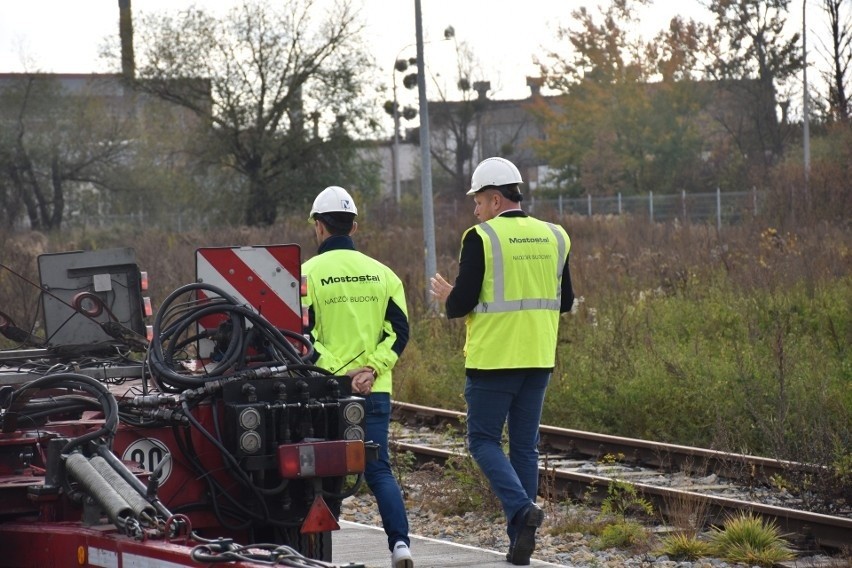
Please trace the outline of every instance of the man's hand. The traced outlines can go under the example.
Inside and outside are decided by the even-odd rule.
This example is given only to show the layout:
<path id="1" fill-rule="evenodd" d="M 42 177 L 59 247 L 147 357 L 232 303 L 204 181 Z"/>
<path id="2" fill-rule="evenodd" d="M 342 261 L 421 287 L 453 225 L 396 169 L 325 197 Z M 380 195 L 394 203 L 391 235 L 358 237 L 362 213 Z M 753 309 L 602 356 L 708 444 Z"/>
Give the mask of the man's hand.
<path id="1" fill-rule="evenodd" d="M 357 394 L 368 395 L 370 394 L 376 377 L 376 371 L 370 367 L 363 367 L 356 369 L 352 369 L 346 372 L 346 375 L 352 378 L 352 391 Z"/>
<path id="2" fill-rule="evenodd" d="M 453 286 L 448 282 L 437 272 L 430 280 L 431 288 L 430 293 L 441 302 L 446 302 L 447 298 L 450 294 L 453 288 Z"/>

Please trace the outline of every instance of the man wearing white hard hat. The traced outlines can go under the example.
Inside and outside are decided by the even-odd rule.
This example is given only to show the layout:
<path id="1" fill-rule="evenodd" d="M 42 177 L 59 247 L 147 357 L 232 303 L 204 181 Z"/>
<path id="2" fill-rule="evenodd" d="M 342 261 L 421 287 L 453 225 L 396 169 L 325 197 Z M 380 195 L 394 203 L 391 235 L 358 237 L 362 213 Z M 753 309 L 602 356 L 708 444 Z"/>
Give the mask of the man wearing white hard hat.
<path id="1" fill-rule="evenodd" d="M 533 218 L 520 209 L 522 175 L 513 163 L 499 156 L 483 160 L 473 172 L 469 195 L 473 196 L 478 224 L 466 231 L 462 239 L 458 276 L 453 286 L 438 273 L 431 280 L 431 294 L 444 303 L 448 318 L 466 317 L 465 365 L 466 369 L 467 438 L 470 451 L 500 501 L 506 515 L 510 549 L 505 558 L 514 565 L 528 565 L 535 546 L 535 534 L 545 515 L 536 504 L 538 485 L 538 433 L 546 388 L 555 363 L 556 340 L 560 313 L 571 311 L 574 297 L 568 265 L 570 240 L 563 227 Z M 502 450 L 502 432 L 508 421 L 509 457 Z"/>
<path id="2" fill-rule="evenodd" d="M 406 302 L 402 282 L 394 272 L 382 263 L 356 250 L 352 236 L 357 229 L 357 207 L 350 194 L 341 186 L 329 186 L 316 196 L 310 214 L 318 245 L 318 254 L 302 264 L 302 274 L 307 277 L 307 296 L 303 298 L 303 305 L 308 308 L 309 320 L 308 328 L 315 350 L 314 364 L 339 375 L 344 373 L 352 378 L 352 390 L 366 398 L 365 440 L 379 444 L 379 459 L 366 462 L 365 478 L 376 499 L 386 534 L 393 568 L 413 568 L 406 512 L 400 489 L 392 472 L 388 449 L 388 436 L 391 408 L 392 370 L 408 341 L 409 329 Z"/>

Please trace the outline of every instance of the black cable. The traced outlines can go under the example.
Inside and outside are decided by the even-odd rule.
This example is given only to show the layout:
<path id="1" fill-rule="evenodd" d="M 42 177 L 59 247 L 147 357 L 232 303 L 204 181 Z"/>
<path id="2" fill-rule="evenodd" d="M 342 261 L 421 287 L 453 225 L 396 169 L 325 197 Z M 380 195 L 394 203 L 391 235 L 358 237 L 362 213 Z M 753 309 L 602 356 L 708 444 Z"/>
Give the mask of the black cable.
<path id="1" fill-rule="evenodd" d="M 86 410 L 90 410 L 93 406 L 97 406 L 97 402 L 92 399 L 87 399 L 91 402 L 75 401 L 58 402 L 49 404 L 44 404 L 43 407 L 34 407 L 28 403 L 26 408 L 21 414 L 29 418 L 35 423 L 42 423 L 38 419 L 64 414 L 78 414 Z"/>
<path id="2" fill-rule="evenodd" d="M 242 482 L 244 486 L 252 491 L 263 509 L 263 519 L 269 519 L 269 512 L 265 500 L 259 492 L 254 484 L 230 452 L 193 416 L 185 400 L 182 404 L 185 413 L 194 427 L 212 444 L 220 451 L 225 462 L 231 465 L 235 469 L 231 472 L 236 474 L 236 479 Z"/>
<path id="3" fill-rule="evenodd" d="M 218 287 L 203 283 L 193 283 L 177 289 L 164 300 L 153 324 L 154 332 L 147 359 L 155 379 L 167 392 L 198 388 L 211 381 L 230 377 L 247 367 L 249 349 L 261 344 L 259 351 L 268 358 L 264 362 L 254 355 L 251 365 L 286 366 L 291 373 L 306 374 L 317 371 L 314 366 L 306 367 L 313 353 L 313 346 L 307 338 L 293 331 L 278 329 L 262 316 L 249 307 L 240 304 L 229 294 Z M 214 367 L 200 376 L 180 372 L 180 366 L 174 359 L 194 339 L 204 337 L 216 340 L 220 348 Z M 196 333 L 194 327 L 203 327 L 200 320 L 214 316 L 226 317 L 218 330 Z M 203 293 L 211 298 L 187 302 L 178 302 L 184 295 Z"/>
<path id="4" fill-rule="evenodd" d="M 363 483 L 364 479 L 364 473 L 359 473 L 353 486 L 350 490 L 343 492 L 337 493 L 325 490 L 321 491 L 323 497 L 327 497 L 331 499 L 338 500 L 342 500 L 351 496 L 355 494 L 360 488 Z"/>
<path id="5" fill-rule="evenodd" d="M 248 528 L 254 522 L 282 528 L 293 528 L 301 526 L 303 519 L 285 521 L 271 517 L 266 505 L 266 494 L 264 489 L 256 486 L 253 482 L 239 466 L 235 458 L 214 438 L 208 438 L 227 459 L 223 460 L 229 472 L 238 483 L 252 492 L 263 509 L 262 515 L 243 505 L 239 498 L 234 496 L 231 491 L 225 488 L 212 476 L 210 471 L 202 464 L 192 445 L 192 439 L 187 429 L 183 440 L 176 433 L 175 438 L 183 457 L 187 459 L 191 466 L 208 485 L 210 496 L 210 504 L 217 519 L 224 527 L 230 530 L 236 530 Z M 223 515 L 226 511 L 234 519 L 240 519 L 245 522 L 240 526 L 235 526 L 228 522 Z M 206 437 L 213 436 L 200 425 L 195 427 Z M 268 491 L 277 491 L 281 485 L 285 485 L 286 479 L 278 487 L 268 489 Z M 219 499 L 226 499 L 230 506 L 223 506 Z M 183 411 L 188 412 L 190 408 L 186 407 Z M 236 471 L 231 470 L 236 465 Z"/>
<path id="6" fill-rule="evenodd" d="M 243 506 L 223 487 L 219 483 L 202 464 L 192 445 L 192 439 L 187 429 L 183 440 L 176 432 L 175 437 L 182 456 L 186 458 L 190 465 L 198 474 L 200 479 L 207 483 L 210 499 L 209 504 L 222 527 L 231 530 L 244 530 L 250 527 L 253 521 L 261 521 L 265 520 Z M 236 510 L 232 510 L 222 506 L 219 501 L 220 496 L 228 500 Z M 240 525 L 234 525 L 225 518 L 224 512 L 228 513 L 232 519 L 243 521 Z M 242 519 L 238 517 L 237 512 L 242 515 Z"/>
<path id="7" fill-rule="evenodd" d="M 268 496 L 273 496 L 278 494 L 284 490 L 289 484 L 289 479 L 282 479 L 280 483 L 275 488 L 265 488 L 255 485 L 253 481 L 250 481 L 259 493 Z M 211 405 L 212 421 L 214 427 L 215 435 L 218 440 L 222 440 L 222 435 L 219 427 L 220 423 L 218 411 L 216 405 Z M 228 471 L 232 473 L 231 468 L 232 461 L 226 461 L 225 465 Z"/>
<path id="8" fill-rule="evenodd" d="M 63 454 L 70 453 L 73 449 L 98 438 L 105 438 L 110 446 L 117 430 L 119 421 L 118 416 L 118 406 L 115 398 L 105 385 L 94 379 L 85 375 L 72 373 L 58 373 L 41 377 L 23 385 L 14 391 L 10 397 L 7 412 L 18 412 L 16 401 L 24 410 L 29 402 L 23 394 L 33 390 L 43 390 L 53 388 L 64 388 L 84 391 L 96 398 L 104 411 L 104 425 L 98 429 L 70 440 L 62 449 Z"/>
<path id="9" fill-rule="evenodd" d="M 202 309 L 194 313 L 192 319 L 183 320 L 180 325 L 172 328 L 165 333 L 158 334 L 155 321 L 153 345 L 149 352 L 149 357 L 152 371 L 168 384 L 180 388 L 197 388 L 212 379 L 222 377 L 215 374 L 220 370 L 233 365 L 238 355 L 237 349 L 243 334 L 239 331 L 233 333 L 229 347 L 222 360 L 217 362 L 216 368 L 210 373 L 206 373 L 204 377 L 194 377 L 179 373 L 174 370 L 177 366 L 173 363 L 174 348 L 170 341 L 170 336 L 184 330 L 195 323 L 195 320 L 210 314 L 221 313 L 225 307 L 221 305 Z M 231 314 L 232 320 L 237 321 L 235 315 Z M 163 339 L 167 342 L 164 348 Z"/>

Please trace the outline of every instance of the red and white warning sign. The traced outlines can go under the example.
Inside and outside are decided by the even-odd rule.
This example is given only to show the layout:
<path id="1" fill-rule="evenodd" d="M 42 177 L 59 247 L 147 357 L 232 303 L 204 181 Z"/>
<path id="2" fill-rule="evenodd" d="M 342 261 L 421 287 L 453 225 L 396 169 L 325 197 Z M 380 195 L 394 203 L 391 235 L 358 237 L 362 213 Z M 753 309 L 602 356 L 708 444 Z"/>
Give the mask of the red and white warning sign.
<path id="1" fill-rule="evenodd" d="M 301 279 L 300 246 L 295 244 L 281 245 L 201 248 L 196 250 L 196 276 L 198 281 L 218 287 L 241 303 L 252 308 L 276 327 L 301 333 L 300 283 Z"/>

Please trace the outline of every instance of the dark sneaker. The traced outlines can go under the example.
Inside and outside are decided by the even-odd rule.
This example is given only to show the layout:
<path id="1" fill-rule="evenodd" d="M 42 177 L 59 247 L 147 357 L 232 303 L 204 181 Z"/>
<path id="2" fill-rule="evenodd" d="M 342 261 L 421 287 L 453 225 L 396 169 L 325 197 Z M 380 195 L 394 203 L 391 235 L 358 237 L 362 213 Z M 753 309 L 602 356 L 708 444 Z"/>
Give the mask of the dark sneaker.
<path id="1" fill-rule="evenodd" d="M 542 509 L 535 504 L 531 504 L 521 515 L 518 524 L 518 531 L 514 544 L 507 555 L 507 560 L 514 565 L 518 565 L 525 566 L 530 564 L 530 558 L 535 547 L 535 537 L 537 529 L 541 526 L 544 518 L 544 513 Z"/>

